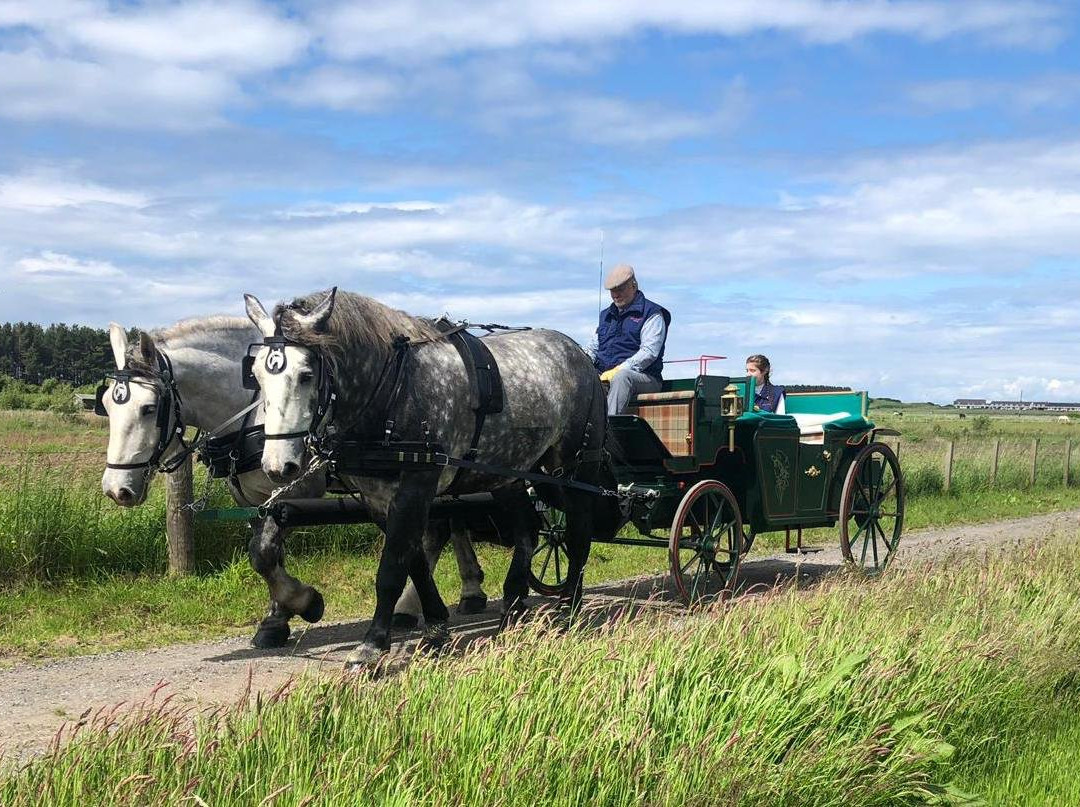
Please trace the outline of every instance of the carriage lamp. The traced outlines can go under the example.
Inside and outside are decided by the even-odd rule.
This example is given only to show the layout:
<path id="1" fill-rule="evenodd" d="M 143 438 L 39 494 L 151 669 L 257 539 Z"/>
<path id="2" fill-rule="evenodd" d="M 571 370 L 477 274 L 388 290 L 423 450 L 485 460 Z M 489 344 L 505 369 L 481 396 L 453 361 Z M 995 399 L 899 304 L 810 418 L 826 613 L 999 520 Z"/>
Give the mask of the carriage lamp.
<path id="1" fill-rule="evenodd" d="M 729 384 L 725 388 L 721 396 L 721 415 L 724 417 L 729 417 L 733 418 L 738 417 L 744 412 L 743 398 L 738 389 L 734 384 Z"/>
<path id="2" fill-rule="evenodd" d="M 727 384 L 721 396 L 721 417 L 729 418 L 728 425 L 728 450 L 733 453 L 735 449 L 735 426 L 734 419 L 744 413 L 744 405 L 743 398 L 738 388 L 733 384 Z"/>

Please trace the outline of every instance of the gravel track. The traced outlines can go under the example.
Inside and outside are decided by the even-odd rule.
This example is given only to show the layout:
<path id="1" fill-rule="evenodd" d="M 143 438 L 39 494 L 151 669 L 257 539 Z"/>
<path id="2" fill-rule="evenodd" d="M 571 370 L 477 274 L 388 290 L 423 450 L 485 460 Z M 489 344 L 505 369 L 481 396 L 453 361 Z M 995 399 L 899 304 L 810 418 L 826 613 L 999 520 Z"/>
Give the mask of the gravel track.
<path id="1" fill-rule="evenodd" d="M 0 671 L 0 752 L 6 760 L 18 760 L 44 749 L 67 720 L 77 719 L 87 710 L 141 700 L 164 680 L 176 699 L 199 705 L 230 703 L 244 696 L 250 681 L 251 693 L 276 689 L 290 676 L 317 669 L 340 670 L 345 656 L 366 629 L 366 621 L 327 622 L 295 631 L 287 647 L 274 651 L 257 650 L 244 637 L 176 645 L 149 650 L 117 652 L 18 665 Z M 1075 535 L 1080 527 L 1080 509 L 1005 521 L 922 530 L 903 535 L 897 562 L 944 557 L 957 551 L 966 552 L 997 548 L 1054 534 Z M 813 580 L 842 566 L 839 548 L 832 547 L 806 556 L 750 554 L 739 577 L 749 585 L 773 583 L 793 576 Z M 625 604 L 627 598 L 655 597 L 660 602 L 672 602 L 666 575 L 588 587 L 587 602 Z M 493 599 L 484 614 L 451 617 L 453 633 L 466 641 L 495 634 L 501 602 Z M 405 659 L 419 635 L 414 632 L 395 644 L 395 653 Z M 325 592 L 332 602 L 333 591 Z"/>

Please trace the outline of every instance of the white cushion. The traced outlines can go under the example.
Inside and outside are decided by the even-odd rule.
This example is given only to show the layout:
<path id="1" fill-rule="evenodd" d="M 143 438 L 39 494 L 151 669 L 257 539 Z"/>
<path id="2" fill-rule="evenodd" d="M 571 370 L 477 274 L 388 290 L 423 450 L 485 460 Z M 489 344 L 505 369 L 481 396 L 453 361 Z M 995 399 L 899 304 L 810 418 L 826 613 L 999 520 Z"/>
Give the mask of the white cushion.
<path id="1" fill-rule="evenodd" d="M 851 416 L 847 411 L 835 413 L 825 414 L 787 413 L 795 418 L 800 430 L 800 435 L 811 435 L 823 433 L 823 424 L 836 420 Z"/>

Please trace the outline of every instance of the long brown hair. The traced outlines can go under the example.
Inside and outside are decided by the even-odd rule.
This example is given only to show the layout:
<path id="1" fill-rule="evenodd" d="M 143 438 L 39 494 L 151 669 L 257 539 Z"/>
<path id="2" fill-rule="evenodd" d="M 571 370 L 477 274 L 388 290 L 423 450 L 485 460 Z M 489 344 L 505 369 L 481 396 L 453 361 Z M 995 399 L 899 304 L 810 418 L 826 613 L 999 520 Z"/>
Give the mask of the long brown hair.
<path id="1" fill-rule="evenodd" d="M 768 358 L 762 354 L 753 354 L 746 359 L 746 363 L 754 363 L 762 373 L 764 380 L 764 384 L 771 384 L 770 378 L 771 366 Z"/>

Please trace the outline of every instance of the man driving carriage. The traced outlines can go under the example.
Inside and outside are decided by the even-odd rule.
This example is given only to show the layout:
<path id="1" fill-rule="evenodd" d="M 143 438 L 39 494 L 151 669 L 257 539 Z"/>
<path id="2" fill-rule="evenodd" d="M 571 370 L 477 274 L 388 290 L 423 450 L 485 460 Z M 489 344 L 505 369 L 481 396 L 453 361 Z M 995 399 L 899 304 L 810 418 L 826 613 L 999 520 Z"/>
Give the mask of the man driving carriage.
<path id="1" fill-rule="evenodd" d="M 602 381 L 609 382 L 607 413 L 611 415 L 623 413 L 635 394 L 660 391 L 664 349 L 671 316 L 666 309 L 645 297 L 639 288 L 633 267 L 627 264 L 619 264 L 608 273 L 603 286 L 611 293 L 612 305 L 601 311 L 596 333 L 585 348 L 586 353 L 591 357 Z"/>

